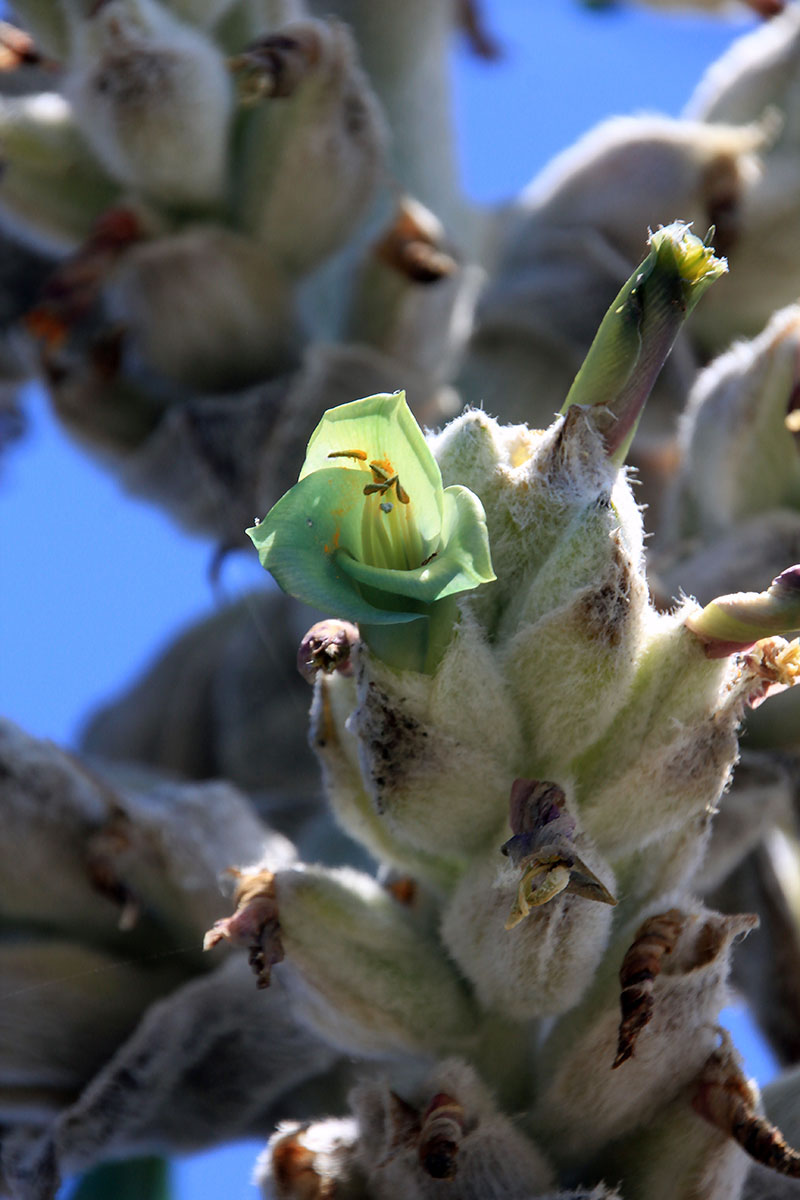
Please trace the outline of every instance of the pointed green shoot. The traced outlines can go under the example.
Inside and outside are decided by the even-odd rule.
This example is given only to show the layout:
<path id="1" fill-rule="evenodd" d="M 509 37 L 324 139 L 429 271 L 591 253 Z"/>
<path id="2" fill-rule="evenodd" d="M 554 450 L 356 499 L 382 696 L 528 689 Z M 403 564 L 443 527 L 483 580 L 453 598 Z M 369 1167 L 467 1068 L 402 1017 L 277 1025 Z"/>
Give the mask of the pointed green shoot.
<path id="1" fill-rule="evenodd" d="M 650 252 L 621 290 L 604 319 L 571 388 L 561 413 L 576 404 L 598 408 L 598 421 L 611 461 L 621 466 L 630 448 L 645 402 L 685 320 L 707 288 L 727 270 L 726 260 L 717 258 L 708 243 L 712 230 L 704 242 L 692 234 L 686 224 L 678 222 L 660 229 L 649 238 Z"/>

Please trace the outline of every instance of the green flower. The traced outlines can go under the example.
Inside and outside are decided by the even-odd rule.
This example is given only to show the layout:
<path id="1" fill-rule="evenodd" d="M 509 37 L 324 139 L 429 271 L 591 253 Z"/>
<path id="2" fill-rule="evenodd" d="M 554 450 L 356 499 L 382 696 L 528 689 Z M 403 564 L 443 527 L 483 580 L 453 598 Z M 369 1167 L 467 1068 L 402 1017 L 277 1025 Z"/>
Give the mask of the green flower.
<path id="1" fill-rule="evenodd" d="M 260 560 L 285 592 L 333 615 L 371 626 L 411 622 L 430 617 L 437 602 L 494 579 L 484 512 L 479 499 L 465 486 L 443 488 L 440 470 L 401 392 L 372 396 L 327 411 L 310 440 L 298 483 L 276 504 L 260 524 L 247 531 L 259 551 Z"/>

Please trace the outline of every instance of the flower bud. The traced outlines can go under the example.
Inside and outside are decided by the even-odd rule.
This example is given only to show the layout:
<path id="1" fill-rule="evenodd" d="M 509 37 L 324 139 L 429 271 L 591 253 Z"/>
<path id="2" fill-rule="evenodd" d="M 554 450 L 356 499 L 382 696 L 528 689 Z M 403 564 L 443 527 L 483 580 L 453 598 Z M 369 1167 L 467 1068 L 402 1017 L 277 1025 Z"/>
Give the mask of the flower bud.
<path id="1" fill-rule="evenodd" d="M 262 826 L 241 794 L 225 783 L 176 784 L 105 774 L 93 774 L 51 745 L 26 736 L 7 721 L 0 729 L 0 752 L 5 780 L 5 829 L 0 876 L 0 899 L 5 919 L 21 926 L 49 925 L 69 940 L 77 938 L 120 948 L 141 936 L 156 944 L 197 941 L 219 903 L 218 875 L 233 863 L 244 862 L 268 848 L 278 866 L 294 859 L 292 843 Z"/>
<path id="2" fill-rule="evenodd" d="M 780 17 L 741 36 L 706 70 L 686 106 L 686 112 L 691 118 L 713 124 L 743 125 L 760 118 L 768 106 L 774 106 L 781 118 L 777 139 L 793 142 L 796 138 L 800 113 L 796 106 L 795 83 L 800 62 L 800 20 L 794 4 L 786 4 Z"/>
<path id="3" fill-rule="evenodd" d="M 441 1062 L 418 1090 L 418 1101 L 412 1104 L 397 1096 L 384 1081 L 366 1082 L 357 1087 L 349 1097 L 360 1126 L 360 1157 L 370 1193 L 377 1200 L 392 1200 L 400 1196 L 431 1200 L 441 1195 L 443 1184 L 455 1200 L 524 1200 L 553 1185 L 552 1171 L 540 1151 L 497 1111 L 493 1099 L 469 1065 L 456 1059 Z"/>
<path id="4" fill-rule="evenodd" d="M 498 582 L 469 599 L 470 608 L 495 639 L 501 671 L 513 696 L 528 748 L 524 771 L 559 777 L 579 751 L 601 736 L 615 712 L 624 706 L 651 619 L 643 570 L 641 516 L 624 476 L 611 464 L 590 409 L 575 405 L 545 433 L 531 433 L 522 427 L 499 427 L 482 413 L 468 413 L 454 421 L 432 443 L 446 478 L 464 478 L 483 500 Z"/>
<path id="5" fill-rule="evenodd" d="M 376 185 L 383 149 L 382 123 L 372 92 L 358 65 L 350 33 L 336 22 L 309 21 L 285 27 L 255 45 L 269 69 L 261 84 L 266 96 L 249 115 L 243 137 L 244 168 L 239 191 L 241 225 L 262 244 L 273 261 L 294 276 L 310 271 L 347 240 L 364 215 Z M 281 79 L 291 77 L 290 94 L 281 99 Z"/>
<path id="6" fill-rule="evenodd" d="M 749 1169 L 748 1160 L 734 1141 L 699 1116 L 691 1106 L 692 1084 L 674 1102 L 666 1106 L 647 1126 L 615 1144 L 612 1150 L 600 1156 L 600 1167 L 608 1178 L 624 1177 L 627 1196 L 634 1200 L 693 1200 L 702 1196 L 704 1200 L 726 1200 L 743 1195 L 742 1188 Z"/>
<path id="7" fill-rule="evenodd" d="M 72 64 L 66 88 L 87 139 L 105 167 L 118 181 L 166 204 L 203 206 L 223 200 L 227 163 L 227 136 L 231 105 L 231 90 L 224 60 L 212 42 L 198 31 L 182 23 L 153 0 L 108 0 L 87 14 L 71 12 L 73 41 Z"/>
<path id="8" fill-rule="evenodd" d="M 761 686 L 762 665 L 754 663 L 743 674 L 730 659 L 709 660 L 696 636 L 683 626 L 691 611 L 688 607 L 672 616 L 650 616 L 649 636 L 625 704 L 595 744 L 574 759 L 568 768 L 575 781 L 575 803 L 583 827 L 615 865 L 621 854 L 639 854 L 646 845 L 651 868 L 658 876 L 663 856 L 674 849 L 666 835 L 674 833 L 682 849 L 688 827 L 713 809 L 726 784 L 737 755 L 736 732 L 747 697 Z M 644 886 L 648 872 L 642 873 L 643 860 L 639 860 L 639 883 Z"/>
<path id="9" fill-rule="evenodd" d="M 749 738 L 748 745 L 736 766 L 731 786 L 720 799 L 720 807 L 714 818 L 710 842 L 698 876 L 693 882 L 693 888 L 705 895 L 720 887 L 756 847 L 773 826 L 788 824 L 793 808 L 794 787 L 788 763 L 780 762 L 776 756 L 754 750 Z M 765 942 L 763 915 L 761 937 L 743 947 L 745 957 L 752 946 Z M 714 900 L 720 907 L 730 909 L 730 904 Z M 756 902 L 748 900 L 746 905 L 756 907 Z M 744 904 L 745 890 L 739 902 Z"/>
<path id="10" fill-rule="evenodd" d="M 370 246 L 357 272 L 343 334 L 349 341 L 370 345 L 439 381 L 451 378 L 454 362 L 467 336 L 471 305 L 483 275 L 477 268 L 460 264 L 448 244 L 444 228 L 433 214 L 410 196 L 402 196 L 390 223 L 375 243 Z"/>
<path id="11" fill-rule="evenodd" d="M 543 1049 L 540 1067 L 543 1084 L 532 1115 L 532 1124 L 559 1162 L 577 1164 L 612 1139 L 649 1124 L 662 1107 L 695 1077 L 716 1044 L 715 1023 L 727 998 L 726 985 L 732 941 L 752 929 L 756 919 L 751 916 L 724 916 L 698 908 L 684 912 L 669 952 L 660 959 L 660 973 L 651 975 L 650 1019 L 640 1030 L 633 1055 L 612 1071 L 619 1044 L 620 1011 L 600 989 L 594 988 L 573 1015 L 558 1023 Z M 603 1080 L 601 1104 L 595 1087 L 587 1087 L 587 1080 Z"/>
<path id="12" fill-rule="evenodd" d="M 18 236 L 49 251 L 72 250 L 89 235 L 93 222 L 116 199 L 116 188 L 91 155 L 77 127 L 69 104 L 57 93 L 45 92 L 33 96 L 7 97 L 0 99 L 0 134 L 3 144 L 3 170 L 0 182 L 0 219 Z"/>
<path id="13" fill-rule="evenodd" d="M 773 509 L 797 507 L 800 502 L 800 455 L 792 424 L 797 413 L 800 378 L 800 307 L 794 305 L 775 314 L 761 335 L 751 342 L 739 342 L 702 372 L 692 390 L 681 427 L 682 463 L 673 489 L 675 536 L 714 539 L 742 520 Z"/>
<path id="14" fill-rule="evenodd" d="M 0 1115 L 18 1124 L 23 1119 L 39 1124 L 54 1117 L 67 1100 L 78 1093 L 134 1029 L 146 1007 L 185 979 L 185 968 L 173 960 L 141 963 L 120 961 L 119 954 L 58 938 L 43 936 L 25 938 L 6 936 L 0 949 L 0 966 L 4 983 L 4 1019 L 0 1035 Z"/>
<path id="15" fill-rule="evenodd" d="M 369 1056 L 402 1052 L 423 1053 L 460 1046 L 470 1041 L 476 1016 L 466 992 L 426 930 L 372 878 L 348 869 L 309 868 L 242 875 L 239 889 L 240 905 L 234 917 L 219 922 L 206 936 L 206 948 L 211 948 L 224 938 L 250 948 L 251 961 L 262 985 L 269 979 L 269 965 L 286 958 L 281 974 L 293 998 L 294 1010 L 302 1021 L 336 1047 Z"/>
<path id="16" fill-rule="evenodd" d="M 9 1179 L 21 1189 L 24 1177 L 38 1173 L 49 1180 L 54 1173 L 72 1175 L 103 1161 L 158 1148 L 184 1152 L 218 1144 L 220 1140 L 255 1136 L 271 1121 L 276 1102 L 307 1081 L 332 1071 L 336 1053 L 293 1020 L 287 995 L 278 980 L 268 994 L 254 991 L 244 960 L 235 956 L 213 971 L 182 986 L 150 1008 L 133 1033 L 100 1068 L 88 1086 L 42 1131 L 40 1124 L 37 1144 L 31 1145 L 23 1128 L 4 1138 L 3 1165 Z M 95 989 L 98 969 L 103 970 L 104 992 L 97 995 L 104 1009 L 94 1015 L 98 1031 L 110 1019 L 110 999 L 124 1008 L 125 998 L 107 989 L 120 967 L 117 987 L 135 992 L 128 965 L 115 963 L 112 969 L 95 960 L 93 977 Z M 65 1050 L 64 1027 L 49 1014 L 38 1026 L 38 1035 L 48 1028 L 61 1030 L 61 1052 L 48 1057 L 53 1064 Z M 98 1054 L 100 1048 L 88 1034 L 74 1044 Z M 94 1009 L 84 996 L 84 1022 Z M 222 1067 L 228 1086 L 220 1086 Z M 45 1188 L 35 1195 L 51 1195 Z"/>
<path id="17" fill-rule="evenodd" d="M 493 279 L 481 299 L 460 385 L 466 400 L 482 404 L 507 420 L 548 424 L 567 393 L 610 303 L 641 257 L 641 245 L 647 231 L 680 217 L 701 232 L 716 224 L 718 249 L 725 253 L 726 222 L 735 221 L 767 133 L 759 126 L 710 125 L 649 116 L 608 120 L 557 158 L 522 194 L 507 226 Z M 681 355 L 668 363 L 645 419 L 645 431 L 666 432 L 685 401 L 685 391 L 695 371 L 690 347 L 698 319 L 695 314 Z"/>
<path id="18" fill-rule="evenodd" d="M 609 869 L 567 811 L 565 793 L 555 784 L 516 780 L 511 795 L 513 836 L 501 849 L 508 858 L 506 865 L 497 850 L 470 865 L 446 905 L 440 933 L 451 955 L 473 985 L 481 1004 L 518 1020 L 563 1012 L 576 1004 L 591 981 L 604 952 L 611 927 L 613 878 Z"/>
<path id="19" fill-rule="evenodd" d="M 348 727 L 349 719 L 357 704 L 354 678 L 336 673 L 329 677 L 317 677 L 310 717 L 309 742 L 321 766 L 325 794 L 337 824 L 376 860 L 429 882 L 438 889 L 448 889 L 461 868 L 459 863 L 434 849 L 416 847 L 401 839 L 376 809 L 363 782 L 359 762 L 359 743 Z"/>
<path id="20" fill-rule="evenodd" d="M 760 121 L 767 134 L 761 169 L 748 183 L 742 203 L 737 206 L 731 239 L 726 248 L 735 266 L 730 286 L 717 290 L 698 314 L 692 333 L 708 355 L 726 347 L 734 335 L 756 336 L 775 309 L 796 300 L 800 283 L 796 267 L 798 238 L 796 214 L 800 200 L 800 179 L 796 151 L 800 127 L 797 84 L 800 61 L 800 20 L 795 6 L 791 3 L 775 21 L 739 39 L 707 73 L 689 104 L 691 114 L 712 127 L 722 121 Z"/>
<path id="21" fill-rule="evenodd" d="M 598 409 L 598 420 L 611 461 L 619 466 L 624 462 L 645 402 L 684 321 L 708 287 L 727 271 L 727 262 L 714 256 L 713 248 L 692 234 L 687 225 L 679 222 L 659 229 L 649 237 L 650 253 L 626 283 L 606 315 L 562 408 L 562 414 L 575 404 L 588 404 Z"/>
<path id="22" fill-rule="evenodd" d="M 454 629 L 447 649 L 433 675 L 392 670 L 371 655 L 362 657 L 357 677 L 357 706 L 347 721 L 347 728 L 357 740 L 359 764 L 368 796 L 395 838 L 423 852 L 457 856 L 478 852 L 490 841 L 498 841 L 504 827 L 508 793 L 521 752 L 518 724 L 513 704 L 490 649 L 476 624 L 464 615 Z M 470 735 L 477 727 L 483 731 L 479 739 Z"/>
<path id="23" fill-rule="evenodd" d="M 197 225 L 189 229 L 140 244 L 127 254 L 109 285 L 107 299 L 110 316 L 122 322 L 143 364 L 186 386 L 207 391 L 244 386 L 294 365 L 300 340 L 292 285 L 253 242 L 217 226 Z"/>

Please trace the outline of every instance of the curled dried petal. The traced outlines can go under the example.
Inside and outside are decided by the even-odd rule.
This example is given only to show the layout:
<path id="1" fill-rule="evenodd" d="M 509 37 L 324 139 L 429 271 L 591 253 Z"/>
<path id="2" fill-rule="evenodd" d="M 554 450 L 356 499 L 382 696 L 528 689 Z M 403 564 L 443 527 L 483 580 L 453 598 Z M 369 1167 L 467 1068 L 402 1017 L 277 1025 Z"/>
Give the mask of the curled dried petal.
<path id="1" fill-rule="evenodd" d="M 319 61 L 322 53 L 321 37 L 314 25 L 301 23 L 257 39 L 229 61 L 229 66 L 238 79 L 240 101 L 247 106 L 267 99 L 291 97 Z"/>
<path id="2" fill-rule="evenodd" d="M 257 978 L 259 988 L 269 987 L 271 967 L 282 960 L 284 956 L 280 935 L 274 873 L 266 870 L 242 876 L 236 895 L 236 910 L 233 916 L 219 920 L 205 935 L 203 946 L 204 950 L 212 949 L 223 940 L 248 949 L 250 964 Z"/>
<path id="3" fill-rule="evenodd" d="M 298 672 L 309 682 L 313 684 L 319 671 L 329 674 L 335 671 L 348 675 L 352 673 L 351 653 L 353 646 L 359 641 L 359 632 L 354 624 L 341 620 L 328 619 L 318 622 L 310 628 L 303 638 L 298 650 L 297 661 Z"/>
<path id="4" fill-rule="evenodd" d="M 512 785 L 510 801 L 510 824 L 515 835 L 501 847 L 501 852 L 523 871 L 516 897 L 505 926 L 507 930 L 513 929 L 528 915 L 531 909 L 546 903 L 562 892 L 569 892 L 590 900 L 615 905 L 616 900 L 593 872 L 577 854 L 574 847 L 577 825 L 566 807 L 566 795 L 558 784 L 548 781 L 527 780 L 519 778 Z"/>
<path id="5" fill-rule="evenodd" d="M 457 1174 L 457 1156 L 460 1144 L 466 1128 L 466 1115 L 462 1104 L 455 1098 L 443 1092 L 433 1096 L 424 1112 L 419 1137 L 418 1155 L 420 1164 L 425 1172 L 433 1178 L 452 1180 Z"/>
<path id="6" fill-rule="evenodd" d="M 721 1045 L 708 1059 L 701 1073 L 692 1103 L 695 1110 L 703 1117 L 737 1142 L 750 1157 L 763 1165 L 791 1178 L 800 1178 L 800 1154 L 788 1145 L 780 1131 L 757 1111 L 758 1095 L 743 1073 L 739 1056 L 732 1044 L 729 1034 L 721 1029 Z"/>
<path id="7" fill-rule="evenodd" d="M 617 1052 L 612 1069 L 616 1069 L 633 1056 L 638 1036 L 651 1019 L 653 1010 L 653 983 L 660 973 L 664 956 L 671 953 L 690 918 L 676 908 L 648 918 L 637 931 L 634 941 L 624 957 L 619 976 L 622 989 L 620 999 L 622 1018 L 619 1029 Z"/>

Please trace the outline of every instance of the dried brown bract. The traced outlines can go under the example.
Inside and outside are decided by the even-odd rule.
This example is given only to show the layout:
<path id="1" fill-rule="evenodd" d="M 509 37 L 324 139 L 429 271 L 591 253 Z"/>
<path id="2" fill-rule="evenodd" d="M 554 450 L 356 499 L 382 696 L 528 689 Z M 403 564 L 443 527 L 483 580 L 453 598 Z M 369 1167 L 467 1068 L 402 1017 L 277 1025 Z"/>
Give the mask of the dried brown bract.
<path id="1" fill-rule="evenodd" d="M 266 99 L 290 97 L 318 62 L 322 53 L 319 35 L 313 26 L 306 24 L 289 27 L 286 31 L 267 35 L 254 41 L 240 54 L 230 60 L 229 67 L 240 79 L 240 98 L 243 104 L 255 104 Z"/>
<path id="2" fill-rule="evenodd" d="M 420 204 L 410 197 L 403 197 L 400 201 L 394 220 L 384 234 L 374 246 L 374 254 L 380 261 L 416 283 L 434 283 L 453 274 L 457 269 L 457 261 L 443 246 L 444 230 L 437 218 Z"/>
<path id="3" fill-rule="evenodd" d="M 237 909 L 232 917 L 219 920 L 205 935 L 203 949 L 210 950 L 223 940 L 248 949 L 250 965 L 256 975 L 259 989 L 269 987 L 271 967 L 283 959 L 284 954 L 281 942 L 273 872 L 260 871 L 246 875 L 241 875 L 235 898 Z"/>
<path id="4" fill-rule="evenodd" d="M 620 971 L 622 1020 L 620 1024 L 617 1052 L 612 1069 L 616 1069 L 633 1056 L 638 1036 L 651 1019 L 653 1008 L 653 983 L 661 971 L 663 957 L 672 952 L 687 923 L 687 916 L 676 908 L 653 916 L 642 924 L 624 958 Z"/>

